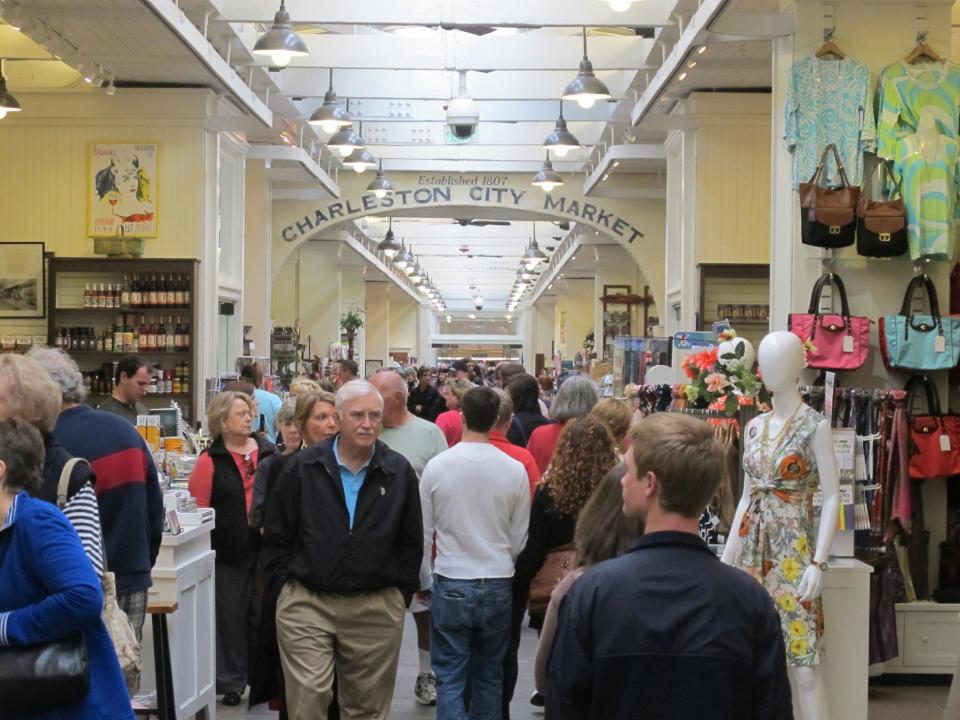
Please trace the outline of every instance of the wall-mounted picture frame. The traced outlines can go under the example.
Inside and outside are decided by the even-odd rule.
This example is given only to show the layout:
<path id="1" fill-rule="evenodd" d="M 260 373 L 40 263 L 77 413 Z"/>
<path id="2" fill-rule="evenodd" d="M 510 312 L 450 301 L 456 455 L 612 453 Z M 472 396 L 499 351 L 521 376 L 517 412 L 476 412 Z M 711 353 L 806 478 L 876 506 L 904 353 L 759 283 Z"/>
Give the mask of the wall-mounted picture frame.
<path id="1" fill-rule="evenodd" d="M 91 237 L 113 237 L 121 235 L 145 238 L 157 237 L 159 216 L 158 194 L 159 182 L 159 144 L 154 142 L 131 143 L 89 142 L 87 190 L 88 200 L 88 221 L 87 234 Z"/>
<path id="2" fill-rule="evenodd" d="M 45 301 L 46 296 L 44 255 L 45 247 L 43 242 L 0 243 L 0 319 L 44 318 L 46 314 Z"/>
<path id="3" fill-rule="evenodd" d="M 365 359 L 364 377 L 368 378 L 383 368 L 383 361 L 378 359 Z"/>

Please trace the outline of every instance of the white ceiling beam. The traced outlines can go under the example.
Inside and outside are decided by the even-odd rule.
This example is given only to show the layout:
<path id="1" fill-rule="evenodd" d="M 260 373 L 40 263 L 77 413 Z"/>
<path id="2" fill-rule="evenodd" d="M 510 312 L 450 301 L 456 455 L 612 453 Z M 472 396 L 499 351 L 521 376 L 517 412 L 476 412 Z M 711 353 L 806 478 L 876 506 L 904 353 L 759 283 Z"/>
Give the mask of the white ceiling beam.
<path id="1" fill-rule="evenodd" d="M 347 69 L 335 73 L 335 87 L 340 97 L 449 100 L 457 92 L 457 73 L 444 70 L 357 70 Z M 521 70 L 469 74 L 467 84 L 468 93 L 474 100 L 558 100 L 565 87 L 576 75 L 576 71 L 531 71 Z M 280 72 L 279 84 L 285 95 L 295 98 L 322 97 L 328 88 L 326 73 L 318 73 L 317 69 L 292 67 Z M 607 85 L 614 97 L 622 96 L 636 75 L 634 71 L 603 71 L 596 73 Z M 155 3 L 163 0 L 147 0 Z"/>
<path id="2" fill-rule="evenodd" d="M 446 146 L 446 124 L 442 122 L 397 122 L 391 123 L 363 122 L 362 135 L 369 145 L 395 145 L 404 144 Z M 540 146 L 555 127 L 555 122 L 511 122 L 493 123 L 480 121 L 475 133 L 476 141 L 468 146 L 512 146 L 533 145 Z M 604 129 L 603 122 L 588 123 L 567 123 L 570 130 L 583 145 L 592 145 L 598 142 Z M 458 144 L 448 147 L 464 147 Z"/>
<path id="3" fill-rule="evenodd" d="M 665 26 L 671 24 L 670 13 L 676 3 L 672 0 L 651 0 L 633 4 L 627 12 L 620 13 L 611 9 L 608 4 L 583 0 L 407 0 L 401 3 L 394 0 L 365 0 L 361 2 L 320 3 L 315 0 L 287 0 L 286 6 L 294 23 L 305 23 L 327 25 L 386 25 L 463 27 L 478 26 L 520 27 L 571 26 L 609 27 L 630 26 Z M 260 0 L 222 0 L 221 20 L 271 24 L 277 3 Z"/>
<path id="4" fill-rule="evenodd" d="M 252 145 L 248 148 L 247 155 L 248 159 L 280 162 L 300 165 L 310 177 L 319 182 L 329 193 L 333 197 L 340 197 L 340 185 L 332 179 L 303 148 L 283 145 Z"/>
<path id="5" fill-rule="evenodd" d="M 545 157 L 545 149 L 538 145 L 517 146 L 509 145 L 489 145 L 477 144 L 475 145 L 370 145 L 369 150 L 376 157 L 381 157 L 385 160 L 454 160 L 501 161 L 506 160 L 535 162 L 542 165 Z M 570 153 L 564 162 L 578 162 L 583 154 L 579 156 Z"/>
<path id="6" fill-rule="evenodd" d="M 364 35 L 343 34 L 303 35 L 310 51 L 309 56 L 293 58 L 289 67 L 304 68 L 319 68 L 421 70 L 453 68 L 460 70 L 561 70 L 576 74 L 582 55 L 581 36 L 537 35 L 530 34 L 477 36 L 440 34 L 428 37 L 412 37 L 380 33 Z M 588 39 L 589 57 L 596 71 L 644 69 L 654 40 L 639 37 L 603 36 Z M 256 64 L 269 65 L 269 61 L 257 59 Z"/>
<path id="7" fill-rule="evenodd" d="M 359 98 L 353 95 L 350 99 L 350 113 L 354 119 L 370 122 L 414 121 L 421 122 L 446 122 L 445 100 L 394 100 Z M 554 98 L 549 100 L 529 100 L 519 103 L 513 100 L 481 100 L 476 102 L 482 121 L 487 122 L 506 121 L 555 122 L 559 109 L 558 99 Z M 565 103 L 564 114 L 569 124 L 580 122 L 605 122 L 609 120 L 614 107 L 614 103 L 597 103 L 592 108 L 584 109 L 573 103 Z M 302 117 L 308 118 L 322 103 L 321 98 L 316 97 L 297 101 Z"/>
<path id="8" fill-rule="evenodd" d="M 394 159 L 385 159 L 383 165 L 385 172 L 394 171 L 405 171 L 439 173 L 481 172 L 498 174 L 516 172 L 531 173 L 531 175 L 539 170 L 543 162 L 542 153 L 537 161 L 522 161 L 498 159 L 474 160 L 469 161 L 450 159 L 446 160 Z M 572 173 L 581 170 L 583 160 L 575 159 L 573 161 L 561 163 L 553 160 L 554 168 L 562 174 Z"/>

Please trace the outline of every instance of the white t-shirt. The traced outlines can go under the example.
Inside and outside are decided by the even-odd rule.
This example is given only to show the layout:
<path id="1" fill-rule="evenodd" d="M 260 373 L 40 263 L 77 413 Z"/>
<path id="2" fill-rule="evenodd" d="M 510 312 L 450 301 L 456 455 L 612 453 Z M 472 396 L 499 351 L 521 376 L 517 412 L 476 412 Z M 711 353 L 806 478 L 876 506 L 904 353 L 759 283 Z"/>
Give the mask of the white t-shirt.
<path id="1" fill-rule="evenodd" d="M 513 578 L 516 558 L 527 542 L 530 511 L 529 483 L 523 465 L 488 443 L 461 442 L 430 461 L 424 471 L 420 486 L 424 531 L 424 562 L 421 571 L 421 588 L 430 587 L 430 560 L 435 531 L 437 554 L 432 570 L 443 577 L 458 579 Z"/>
<path id="2" fill-rule="evenodd" d="M 408 421 L 398 428 L 390 428 L 382 427 L 379 437 L 388 447 L 406 458 L 416 472 L 418 478 L 422 477 L 425 466 L 431 459 L 447 449 L 447 443 L 442 431 L 434 424 L 410 414 Z"/>

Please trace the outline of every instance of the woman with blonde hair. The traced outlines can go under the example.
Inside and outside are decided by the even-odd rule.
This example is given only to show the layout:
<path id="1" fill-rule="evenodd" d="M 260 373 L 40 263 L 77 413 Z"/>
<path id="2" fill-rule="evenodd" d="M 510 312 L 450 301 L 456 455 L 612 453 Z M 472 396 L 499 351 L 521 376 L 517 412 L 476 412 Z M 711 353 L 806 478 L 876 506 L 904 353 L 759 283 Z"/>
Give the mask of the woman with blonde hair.
<path id="1" fill-rule="evenodd" d="M 266 439 L 253 432 L 254 402 L 248 394 L 227 390 L 214 396 L 207 409 L 208 426 L 214 442 L 199 458 L 189 481 L 189 489 L 200 507 L 213 507 L 216 511 L 216 526 L 212 532 L 212 547 L 216 551 L 215 576 L 217 694 L 223 694 L 223 703 L 228 706 L 237 706 L 246 688 L 259 607 L 259 580 L 256 574 L 261 535 L 249 523 L 257 465 L 276 452 L 276 448 Z"/>
<path id="2" fill-rule="evenodd" d="M 618 454 L 622 456 L 626 447 L 629 429 L 633 419 L 633 414 L 624 402 L 611 397 L 602 398 L 589 413 L 600 420 L 607 428 L 615 444 Z"/>
<path id="3" fill-rule="evenodd" d="M 442 388 L 442 395 L 448 409 L 438 415 L 435 424 L 441 429 L 447 442 L 448 447 L 452 447 L 461 441 L 463 429 L 460 403 L 463 396 L 475 386 L 467 380 L 461 379 L 448 379 Z"/>
<path id="4" fill-rule="evenodd" d="M 573 542 L 577 517 L 597 486 L 618 461 L 613 441 L 607 429 L 595 416 L 586 416 L 568 421 L 560 434 L 549 468 L 535 492 L 531 508 L 527 545 L 517 559 L 514 580 L 514 598 L 511 639 L 504 665 L 504 708 L 508 707 L 517 679 L 517 655 L 524 611 L 529 611 L 531 627 L 541 630 L 547 604 L 528 606 L 530 586 L 552 552 L 566 551 Z"/>

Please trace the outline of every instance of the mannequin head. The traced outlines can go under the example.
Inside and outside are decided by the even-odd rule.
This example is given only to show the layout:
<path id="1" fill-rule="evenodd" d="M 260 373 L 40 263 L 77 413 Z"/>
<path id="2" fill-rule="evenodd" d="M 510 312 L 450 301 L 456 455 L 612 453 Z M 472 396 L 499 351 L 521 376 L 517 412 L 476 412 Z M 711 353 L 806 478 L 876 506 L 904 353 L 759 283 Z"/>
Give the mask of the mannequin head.
<path id="1" fill-rule="evenodd" d="M 785 391 L 796 391 L 801 371 L 806 367 L 803 344 L 793 332 L 779 331 L 766 335 L 761 342 L 758 350 L 759 368 L 766 386 L 774 394 Z"/>

